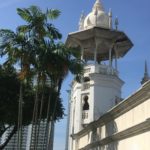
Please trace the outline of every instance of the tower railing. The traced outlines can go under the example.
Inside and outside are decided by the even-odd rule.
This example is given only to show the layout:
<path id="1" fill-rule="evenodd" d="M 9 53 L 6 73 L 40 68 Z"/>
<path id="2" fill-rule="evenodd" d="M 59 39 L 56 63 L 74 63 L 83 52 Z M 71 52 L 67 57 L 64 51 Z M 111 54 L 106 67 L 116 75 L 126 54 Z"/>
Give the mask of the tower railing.
<path id="1" fill-rule="evenodd" d="M 92 73 L 97 73 L 107 75 L 118 76 L 118 72 L 117 69 L 115 69 L 112 67 L 108 65 L 102 64 L 99 64 L 95 65 L 89 65 L 85 66 L 84 70 L 84 74 L 85 76 Z"/>

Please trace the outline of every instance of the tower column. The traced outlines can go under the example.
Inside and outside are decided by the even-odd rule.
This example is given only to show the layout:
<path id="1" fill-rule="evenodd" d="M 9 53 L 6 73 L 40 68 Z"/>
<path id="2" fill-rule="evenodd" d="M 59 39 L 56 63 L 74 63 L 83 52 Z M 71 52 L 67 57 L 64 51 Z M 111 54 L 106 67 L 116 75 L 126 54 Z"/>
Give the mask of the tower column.
<path id="1" fill-rule="evenodd" d="M 96 46 L 94 53 L 94 61 L 96 65 L 97 62 L 97 48 Z"/>
<path id="2" fill-rule="evenodd" d="M 115 68 L 117 71 L 118 66 L 117 62 L 118 54 L 116 50 L 115 53 Z"/>
<path id="3" fill-rule="evenodd" d="M 109 66 L 112 67 L 112 55 L 111 57 L 112 53 L 112 49 L 110 47 L 109 52 Z"/>
<path id="4" fill-rule="evenodd" d="M 81 60 L 83 60 L 84 56 L 84 49 L 85 48 L 81 47 Z"/>
<path id="5" fill-rule="evenodd" d="M 95 46 L 94 57 L 94 61 L 96 65 L 97 63 L 97 56 L 98 46 L 98 42 L 95 38 Z M 100 43 L 100 42 L 99 41 L 99 43 Z"/>

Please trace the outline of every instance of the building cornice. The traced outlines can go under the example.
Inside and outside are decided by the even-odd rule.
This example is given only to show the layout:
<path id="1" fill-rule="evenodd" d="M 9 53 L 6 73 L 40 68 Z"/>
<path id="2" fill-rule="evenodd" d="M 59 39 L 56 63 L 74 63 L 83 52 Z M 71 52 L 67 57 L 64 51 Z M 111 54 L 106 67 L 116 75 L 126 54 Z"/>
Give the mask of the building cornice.
<path id="1" fill-rule="evenodd" d="M 88 149 L 92 148 L 105 145 L 110 143 L 113 142 L 125 139 L 139 134 L 146 132 L 150 130 L 150 118 L 145 121 L 139 124 L 129 128 L 125 130 L 112 135 L 112 136 L 107 137 L 101 140 L 99 140 L 90 144 L 89 144 L 86 146 L 78 150 L 90 150 Z"/>

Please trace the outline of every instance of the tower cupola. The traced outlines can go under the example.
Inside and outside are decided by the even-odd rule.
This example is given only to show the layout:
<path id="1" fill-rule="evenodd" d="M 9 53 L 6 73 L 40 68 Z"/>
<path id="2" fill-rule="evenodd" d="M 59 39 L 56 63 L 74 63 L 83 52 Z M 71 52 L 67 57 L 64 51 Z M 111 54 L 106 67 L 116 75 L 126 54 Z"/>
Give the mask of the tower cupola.
<path id="1" fill-rule="evenodd" d="M 79 48 L 82 52 L 82 59 L 86 61 L 93 61 L 96 63 L 109 60 L 109 64 L 111 65 L 111 63 L 112 59 L 117 58 L 123 57 L 130 49 L 133 45 L 129 38 L 127 36 L 124 32 L 118 30 L 118 18 L 116 18 L 115 23 L 116 29 L 112 29 L 112 13 L 111 8 L 109 12 L 110 13 L 105 13 L 104 9 L 100 0 L 96 0 L 96 1 L 91 12 L 85 17 L 82 13 L 79 23 L 79 31 L 75 32 L 69 34 L 66 41 L 66 46 L 69 47 L 74 47 Z"/>

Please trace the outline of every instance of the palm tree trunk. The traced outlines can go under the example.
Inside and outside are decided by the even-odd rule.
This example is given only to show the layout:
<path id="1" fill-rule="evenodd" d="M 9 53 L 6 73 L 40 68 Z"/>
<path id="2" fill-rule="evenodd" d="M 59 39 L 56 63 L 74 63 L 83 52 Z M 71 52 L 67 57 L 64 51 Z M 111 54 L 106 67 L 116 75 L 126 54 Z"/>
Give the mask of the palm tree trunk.
<path id="1" fill-rule="evenodd" d="M 18 110 L 19 108 L 18 115 L 18 138 L 17 136 L 18 140 L 18 143 L 17 144 L 18 150 L 21 150 L 21 144 L 22 130 L 22 111 L 23 97 L 23 86 L 21 82 L 20 87 L 19 101 L 19 106 Z"/>
<path id="2" fill-rule="evenodd" d="M 37 136 L 37 119 L 38 113 L 39 99 L 39 77 L 37 77 L 37 87 L 36 91 L 35 100 L 33 112 L 32 123 L 32 127 L 31 140 L 33 143 L 33 149 L 36 150 L 37 145 L 36 141 L 37 142 L 36 138 Z M 31 145 L 32 147 L 32 144 Z"/>
<path id="3" fill-rule="evenodd" d="M 56 110 L 58 102 L 58 98 L 57 97 L 54 105 L 54 109 L 52 115 L 50 119 L 51 124 L 50 128 L 48 128 L 49 133 L 48 131 L 49 135 L 47 138 L 48 138 L 47 141 L 47 150 L 49 150 L 50 148 L 51 146 L 51 148 L 52 149 L 51 145 L 52 147 L 53 145 L 53 139 L 51 138 L 54 138 L 53 135 L 54 130 L 53 132 L 54 123 L 54 119 L 56 112 Z M 59 95 L 61 89 L 62 81 L 64 80 L 60 79 L 59 78 L 57 89 L 58 95 Z"/>
<path id="4" fill-rule="evenodd" d="M 37 132 L 36 143 L 38 143 L 39 134 L 41 122 L 42 115 L 43 111 L 44 97 L 45 90 L 44 89 L 45 83 L 43 83 L 42 86 L 42 96 L 40 102 L 40 113 L 38 118 L 37 127 Z"/>
<path id="5" fill-rule="evenodd" d="M 47 148 L 48 142 L 48 134 L 50 123 L 50 115 L 51 117 L 50 112 L 51 98 L 51 90 L 49 94 L 48 104 L 47 111 L 46 124 L 44 135 L 45 135 L 43 140 L 44 142 L 43 143 L 42 150 L 46 150 L 44 149 Z"/>
<path id="6" fill-rule="evenodd" d="M 52 120 L 49 122 L 48 135 L 47 142 L 48 140 L 47 145 L 47 150 L 53 150 L 54 134 L 54 121 Z"/>
<path id="7" fill-rule="evenodd" d="M 58 96 L 60 95 L 61 86 L 63 81 L 62 79 L 59 79 L 57 88 Z M 54 106 L 54 110 L 52 114 L 52 121 L 53 121 L 56 113 L 57 103 L 58 103 L 58 99 L 56 99 Z"/>

